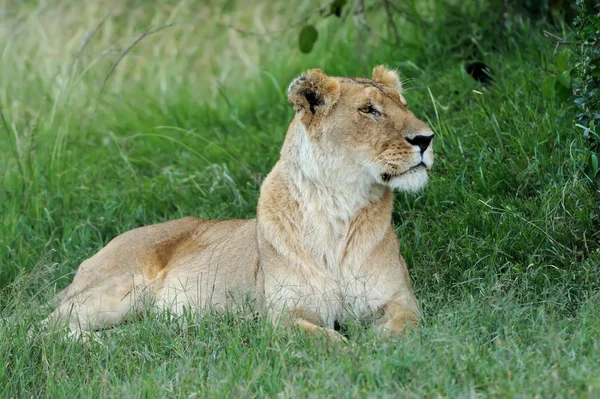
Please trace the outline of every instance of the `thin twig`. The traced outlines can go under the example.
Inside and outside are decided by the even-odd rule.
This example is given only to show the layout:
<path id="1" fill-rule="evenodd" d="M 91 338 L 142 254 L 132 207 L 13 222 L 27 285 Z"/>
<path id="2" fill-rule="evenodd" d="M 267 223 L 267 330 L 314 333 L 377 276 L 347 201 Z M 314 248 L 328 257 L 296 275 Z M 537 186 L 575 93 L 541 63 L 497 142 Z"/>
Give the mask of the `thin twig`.
<path id="1" fill-rule="evenodd" d="M 71 63 L 67 72 L 67 76 L 70 75 L 77 62 L 82 56 L 84 51 L 88 44 L 94 37 L 102 27 L 108 18 L 112 14 L 112 10 L 109 10 L 104 17 L 92 32 L 87 34 L 83 40 L 83 43 L 79 49 L 75 57 Z"/>
<path id="2" fill-rule="evenodd" d="M 561 45 L 569 45 L 573 43 L 552 33 L 545 30 L 543 30 L 543 34 L 554 44 L 556 45 L 555 49 L 553 54 L 556 54 L 558 50 Z"/>
<path id="3" fill-rule="evenodd" d="M 120 55 L 116 61 L 111 67 L 111 68 L 106 75 L 97 98 L 98 101 L 106 86 L 107 81 L 115 70 L 118 65 L 127 54 L 142 40 L 146 37 L 153 34 L 168 28 L 174 25 L 173 23 L 151 30 L 149 30 L 143 33 L 132 42 Z"/>
<path id="4" fill-rule="evenodd" d="M 353 18 L 355 25 L 357 38 L 356 43 L 357 49 L 361 62 L 361 67 L 363 71 L 366 71 L 366 58 L 364 52 L 363 40 L 361 36 L 361 30 L 364 28 L 367 32 L 370 32 L 370 27 L 366 24 L 365 11 L 365 7 L 364 0 L 360 0 L 357 7 L 353 14 Z"/>
<path id="5" fill-rule="evenodd" d="M 395 45 L 399 45 L 400 43 L 400 37 L 397 26 L 394 20 L 394 17 L 391 10 L 390 5 L 390 0 L 382 0 L 384 5 L 385 10 L 388 20 L 389 28 L 391 29 L 394 36 L 394 41 Z"/>
<path id="6" fill-rule="evenodd" d="M 265 32 L 258 32 L 245 30 L 237 27 L 230 24 L 220 24 L 227 28 L 235 31 L 241 34 L 247 35 L 262 36 L 269 36 L 286 32 L 303 24 L 311 18 L 312 16 L 323 12 L 330 8 L 334 2 L 333 0 L 320 7 L 316 9 L 289 25 L 284 28 L 269 31 Z"/>
<path id="7" fill-rule="evenodd" d="M 72 73 L 76 64 L 79 60 L 88 44 L 100 29 L 111 14 L 113 10 L 109 10 L 109 11 L 92 32 L 86 35 L 84 39 L 83 43 L 79 50 L 70 64 L 67 73 L 67 80 L 63 81 L 53 105 L 51 114 L 50 123 L 51 124 L 53 123 L 58 102 L 59 99 L 66 85 L 70 81 L 72 77 Z"/>
<path id="8" fill-rule="evenodd" d="M 175 25 L 175 22 L 167 25 L 154 29 L 149 30 L 144 32 L 133 41 L 119 56 L 106 75 L 96 99 L 93 109 L 87 120 L 86 127 L 82 130 L 86 131 L 94 118 L 101 96 L 106 88 L 106 84 L 118 65 L 127 54 L 141 41 L 146 37 Z"/>
<path id="9" fill-rule="evenodd" d="M 364 0 L 359 0 L 358 4 L 354 12 L 353 13 L 356 18 L 355 19 L 364 30 L 369 33 L 372 33 L 372 31 L 366 20 L 366 12 L 367 8 L 365 4 Z"/>
<path id="10" fill-rule="evenodd" d="M 283 33 L 305 23 L 309 19 L 311 15 L 306 15 L 308 16 L 304 17 L 290 25 L 285 28 L 278 29 L 269 31 L 263 33 L 245 30 L 237 27 L 230 24 L 220 24 L 223 26 L 236 32 L 244 35 L 261 36 L 269 36 L 277 34 Z"/>
<path id="11" fill-rule="evenodd" d="M 84 39 L 83 43 L 70 65 L 68 71 L 69 76 L 76 63 L 81 57 L 84 51 L 88 44 L 100 29 L 106 21 L 112 14 L 112 10 L 109 10 L 105 16 L 91 33 L 87 34 Z"/>

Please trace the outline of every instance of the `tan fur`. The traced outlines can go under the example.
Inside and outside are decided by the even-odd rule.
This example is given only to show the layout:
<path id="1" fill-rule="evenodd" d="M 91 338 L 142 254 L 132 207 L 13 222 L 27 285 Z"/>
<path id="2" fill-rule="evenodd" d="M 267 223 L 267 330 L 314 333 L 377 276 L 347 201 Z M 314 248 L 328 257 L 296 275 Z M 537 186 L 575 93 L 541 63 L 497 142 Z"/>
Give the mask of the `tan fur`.
<path id="1" fill-rule="evenodd" d="M 392 189 L 415 191 L 424 186 L 433 160 L 430 129 L 406 109 L 399 77 L 381 65 L 373 70 L 373 79 L 329 77 L 320 70 L 310 70 L 290 84 L 288 97 L 297 112 L 288 130 L 280 159 L 262 185 L 256 220 L 207 221 L 191 217 L 131 230 L 117 237 L 95 255 L 81 264 L 72 283 L 57 296 L 58 306 L 45 322 L 68 320 L 73 333 L 110 327 L 150 306 L 181 313 L 186 309 L 224 308 L 248 299 L 274 321 L 341 339 L 333 329 L 335 322 L 354 317 L 373 320 L 378 330 L 395 333 L 417 324 L 420 316 L 406 265 L 399 253 L 399 242 L 391 224 L 393 198 Z M 427 137 L 426 148 L 413 143 L 420 138 Z"/>

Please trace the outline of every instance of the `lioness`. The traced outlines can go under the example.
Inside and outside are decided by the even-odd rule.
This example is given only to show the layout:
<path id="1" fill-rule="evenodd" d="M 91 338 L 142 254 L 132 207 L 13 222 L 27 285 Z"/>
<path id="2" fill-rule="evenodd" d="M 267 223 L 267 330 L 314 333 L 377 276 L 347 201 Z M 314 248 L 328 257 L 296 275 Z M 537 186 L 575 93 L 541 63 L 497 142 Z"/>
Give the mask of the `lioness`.
<path id="1" fill-rule="evenodd" d="M 262 185 L 256 219 L 247 220 L 209 221 L 190 217 L 131 230 L 117 237 L 95 255 L 81 264 L 72 283 L 56 297 L 58 306 L 45 322 L 68 321 L 73 334 L 110 327 L 143 310 L 145 293 L 150 295 L 152 306 L 179 314 L 186 308 L 202 310 L 210 306 L 220 308 L 230 306 L 242 297 L 248 298 L 273 321 L 315 332 L 322 332 L 336 339 L 342 338 L 334 329 L 334 323 L 350 317 L 369 318 L 381 332 L 397 333 L 418 323 L 420 314 L 406 265 L 399 253 L 399 241 L 391 225 L 393 190 L 417 191 L 426 184 L 433 161 L 432 131 L 407 109 L 398 74 L 379 65 L 373 71 L 373 79 L 330 77 L 318 69 L 310 70 L 293 81 L 288 90 L 288 98 L 296 112 L 288 130 L 279 160 Z"/>

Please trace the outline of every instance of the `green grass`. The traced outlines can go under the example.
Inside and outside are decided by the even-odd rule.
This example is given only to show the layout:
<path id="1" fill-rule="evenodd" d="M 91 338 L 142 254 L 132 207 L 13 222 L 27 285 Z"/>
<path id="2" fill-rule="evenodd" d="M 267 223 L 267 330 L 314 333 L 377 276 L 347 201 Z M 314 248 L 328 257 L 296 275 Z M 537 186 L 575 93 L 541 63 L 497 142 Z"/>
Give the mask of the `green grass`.
<path id="1" fill-rule="evenodd" d="M 323 3 L 244 2 L 196 3 L 182 0 L 154 3 L 130 0 L 83 7 L 84 2 L 5 3 L 0 21 L 0 105 L 6 124 L 0 132 L 0 397 L 246 397 L 250 396 L 317 397 L 600 397 L 600 197 L 582 173 L 584 144 L 571 123 L 576 110 L 566 101 L 541 96 L 541 84 L 555 58 L 554 47 L 542 34 L 543 28 L 569 37 L 569 28 L 559 23 L 527 20 L 515 12 L 505 17 L 486 1 L 456 2 L 440 0 L 401 3 L 403 14 L 396 16 L 402 42 L 395 45 L 382 8 L 369 9 L 367 21 L 373 31 L 358 44 L 354 20 L 313 17 L 320 35 L 312 53 L 303 56 L 296 48 L 298 28 L 275 34 L 243 34 L 227 26 L 260 33 L 283 28 Z M 115 236 L 134 227 L 189 215 L 211 218 L 254 217 L 260 183 L 275 162 L 292 112 L 284 96 L 288 82 L 305 68 L 320 67 L 330 74 L 363 76 L 379 62 L 401 69 L 411 110 L 430 123 L 436 134 L 436 161 L 429 186 L 419 195 L 397 194 L 394 221 L 425 318 L 420 332 L 400 339 L 381 339 L 362 326 L 348 325 L 349 343 L 338 348 L 317 337 L 277 328 L 247 313 L 190 315 L 178 320 L 154 312 L 86 342 L 64 339 L 61 332 L 37 332 L 35 326 L 49 311 L 47 300 L 69 283 L 77 266 Z M 495 83 L 484 89 L 463 70 L 466 59 L 483 59 L 493 68 Z M 175 23 L 140 40 L 105 79 L 114 64 L 142 32 Z M 94 35 L 89 34 L 107 17 Z"/>

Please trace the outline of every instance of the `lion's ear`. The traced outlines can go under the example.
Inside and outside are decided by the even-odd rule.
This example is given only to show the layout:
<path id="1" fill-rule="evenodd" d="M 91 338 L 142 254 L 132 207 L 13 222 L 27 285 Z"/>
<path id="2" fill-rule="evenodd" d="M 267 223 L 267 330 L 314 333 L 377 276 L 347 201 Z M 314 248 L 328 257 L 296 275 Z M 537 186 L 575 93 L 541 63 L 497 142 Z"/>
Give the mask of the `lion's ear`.
<path id="1" fill-rule="evenodd" d="M 294 80 L 290 85 L 288 89 L 288 99 L 298 113 L 303 110 L 312 115 L 321 110 L 326 110 L 338 101 L 340 94 L 340 85 L 337 79 L 327 76 L 321 69 L 311 69 Z"/>
<path id="2" fill-rule="evenodd" d="M 375 81 L 395 89 L 398 93 L 403 104 L 406 105 L 406 101 L 402 94 L 403 90 L 402 84 L 398 74 L 395 71 L 387 69 L 384 65 L 379 65 L 374 68 L 372 74 L 372 79 Z"/>

